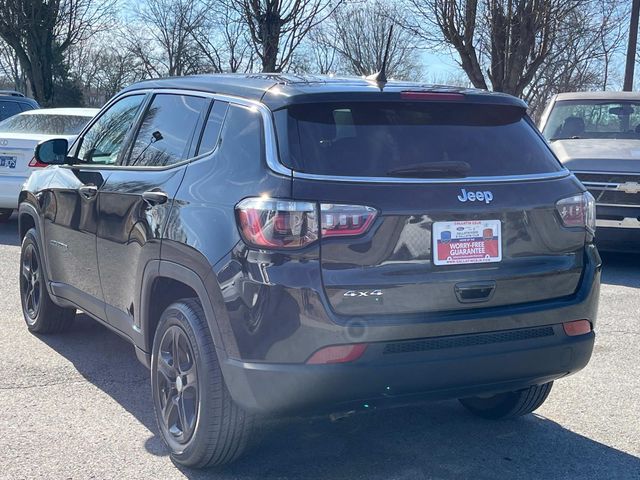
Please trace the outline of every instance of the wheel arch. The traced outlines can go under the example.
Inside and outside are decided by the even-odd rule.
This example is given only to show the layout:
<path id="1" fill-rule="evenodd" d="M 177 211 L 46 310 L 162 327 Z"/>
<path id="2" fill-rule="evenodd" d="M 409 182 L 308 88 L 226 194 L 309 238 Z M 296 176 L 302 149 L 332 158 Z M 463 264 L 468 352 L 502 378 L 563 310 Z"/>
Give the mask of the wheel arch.
<path id="1" fill-rule="evenodd" d="M 204 280 L 195 272 L 187 267 L 173 262 L 159 260 L 155 260 L 148 263 L 144 272 L 140 297 L 139 329 L 142 336 L 142 345 L 136 346 L 143 351 L 138 354 L 139 359 L 146 364 L 151 353 L 156 329 L 161 314 L 170 304 L 182 298 L 191 297 L 197 298 L 201 305 L 205 314 L 207 323 L 217 352 L 222 353 L 224 349 L 216 314 L 207 289 Z"/>

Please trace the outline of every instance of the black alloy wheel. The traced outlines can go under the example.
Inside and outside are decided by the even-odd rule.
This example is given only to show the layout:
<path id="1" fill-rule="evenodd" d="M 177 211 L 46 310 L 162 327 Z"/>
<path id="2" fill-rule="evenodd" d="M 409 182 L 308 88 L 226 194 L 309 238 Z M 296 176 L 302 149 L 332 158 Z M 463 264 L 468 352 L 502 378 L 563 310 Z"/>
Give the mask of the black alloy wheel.
<path id="1" fill-rule="evenodd" d="M 29 325 L 33 325 L 37 320 L 40 308 L 42 297 L 42 273 L 38 256 L 33 244 L 27 244 L 22 257 L 21 270 L 21 289 L 24 313 L 26 313 L 26 320 Z"/>
<path id="2" fill-rule="evenodd" d="M 165 332 L 161 340 L 158 360 L 156 386 L 163 426 L 176 442 L 181 445 L 187 444 L 191 438 L 195 429 L 198 415 L 199 395 L 197 369 L 191 344 L 186 332 L 180 327 L 172 324 Z"/>

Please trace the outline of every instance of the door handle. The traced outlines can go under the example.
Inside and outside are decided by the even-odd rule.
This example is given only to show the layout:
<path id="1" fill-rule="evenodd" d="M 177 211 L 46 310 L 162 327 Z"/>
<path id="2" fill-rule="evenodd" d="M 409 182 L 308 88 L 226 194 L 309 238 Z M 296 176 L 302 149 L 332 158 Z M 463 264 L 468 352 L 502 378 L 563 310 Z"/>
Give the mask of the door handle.
<path id="1" fill-rule="evenodd" d="M 483 282 L 464 282 L 456 284 L 454 289 L 458 300 L 462 303 L 475 303 L 488 301 L 492 297 L 496 287 L 496 281 L 485 281 Z"/>
<path id="2" fill-rule="evenodd" d="M 98 191 L 98 188 L 94 185 L 86 185 L 81 187 L 80 188 L 79 186 L 78 191 L 83 198 L 87 199 L 91 199 L 95 197 Z"/>
<path id="3" fill-rule="evenodd" d="M 142 194 L 143 200 L 151 206 L 161 205 L 167 202 L 168 198 L 167 194 L 161 191 L 147 191 Z"/>

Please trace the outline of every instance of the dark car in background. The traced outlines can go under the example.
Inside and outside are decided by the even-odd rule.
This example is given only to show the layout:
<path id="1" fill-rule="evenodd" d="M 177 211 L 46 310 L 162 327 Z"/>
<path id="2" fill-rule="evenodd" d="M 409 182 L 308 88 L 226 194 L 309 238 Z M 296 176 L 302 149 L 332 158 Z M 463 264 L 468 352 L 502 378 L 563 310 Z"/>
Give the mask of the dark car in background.
<path id="1" fill-rule="evenodd" d="M 253 426 L 262 416 L 347 414 L 431 399 L 457 398 L 473 413 L 488 418 L 507 418 L 531 413 L 546 400 L 553 382 L 585 367 L 593 350 L 601 262 L 594 244 L 594 200 L 575 177 L 558 162 L 526 114 L 526 104 L 508 95 L 400 82 L 380 84 L 363 79 L 257 75 L 212 75 L 145 81 L 123 90 L 92 120 L 69 149 L 65 139 L 46 140 L 36 148 L 36 160 L 55 166 L 33 172 L 20 195 L 19 228 L 21 243 L 20 290 L 26 326 L 34 333 L 60 332 L 70 327 L 78 308 L 132 342 L 139 359 L 150 368 L 153 401 L 160 432 L 175 462 L 196 467 L 219 465 L 237 458 L 254 437 Z"/>
<path id="2" fill-rule="evenodd" d="M 640 92 L 576 92 L 558 94 L 551 101 L 541 119 L 540 128 L 556 155 L 565 166 L 572 170 L 594 196 L 597 206 L 598 247 L 603 250 L 638 252 L 640 245 Z"/>
<path id="3" fill-rule="evenodd" d="M 0 90 L 0 122 L 17 114 L 26 111 L 40 108 L 38 104 L 35 100 L 26 97 L 20 92 L 9 90 Z"/>

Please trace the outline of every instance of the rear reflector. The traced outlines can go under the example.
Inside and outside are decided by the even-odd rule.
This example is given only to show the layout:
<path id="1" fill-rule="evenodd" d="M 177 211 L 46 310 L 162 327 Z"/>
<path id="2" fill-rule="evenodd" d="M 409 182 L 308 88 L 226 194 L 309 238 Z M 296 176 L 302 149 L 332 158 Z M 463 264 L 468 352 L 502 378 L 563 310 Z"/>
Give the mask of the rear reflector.
<path id="1" fill-rule="evenodd" d="M 34 156 L 30 162 L 29 162 L 28 166 L 32 168 L 41 168 L 46 167 L 49 165 L 38 161 Z"/>
<path id="2" fill-rule="evenodd" d="M 566 335 L 571 336 L 577 336 L 589 333 L 591 332 L 591 323 L 587 320 L 579 320 L 575 321 L 563 323 L 563 327 Z"/>
<path id="3" fill-rule="evenodd" d="M 323 348 L 317 351 L 307 360 L 306 364 L 330 364 L 351 362 L 360 358 L 367 348 L 367 344 L 360 343 L 362 344 L 355 344 L 337 345 Z"/>
<path id="4" fill-rule="evenodd" d="M 459 93 L 432 92 L 410 91 L 401 92 L 401 99 L 409 100 L 426 101 L 460 101 L 464 99 L 464 95 Z"/>

